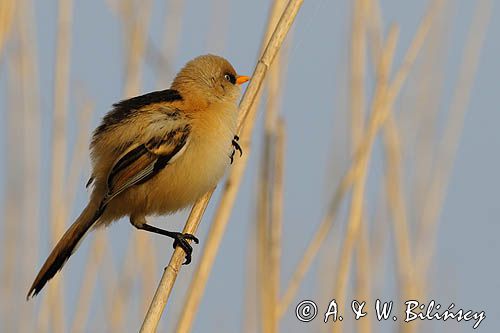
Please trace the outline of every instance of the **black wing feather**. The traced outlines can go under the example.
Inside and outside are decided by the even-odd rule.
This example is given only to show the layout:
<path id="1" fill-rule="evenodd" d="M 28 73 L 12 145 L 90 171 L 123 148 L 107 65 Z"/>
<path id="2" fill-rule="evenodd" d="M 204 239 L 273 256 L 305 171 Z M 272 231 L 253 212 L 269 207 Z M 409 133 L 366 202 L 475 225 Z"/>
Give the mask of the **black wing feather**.
<path id="1" fill-rule="evenodd" d="M 108 177 L 107 184 L 109 189 L 111 189 L 114 178 L 114 176 L 137 160 L 139 157 L 148 152 L 148 150 L 144 144 L 133 149 L 126 154 L 122 157 L 120 159 L 114 166 L 111 171 Z"/>
<path id="2" fill-rule="evenodd" d="M 100 126 L 97 127 L 93 135 L 94 139 L 109 128 L 120 123 L 125 119 L 127 119 L 135 112 L 145 106 L 152 104 L 158 103 L 179 101 L 183 99 L 181 95 L 177 90 L 171 89 L 167 89 L 165 90 L 157 91 L 123 100 L 117 103 L 113 104 L 113 109 L 105 115 Z"/>
<path id="3" fill-rule="evenodd" d="M 183 149 L 187 142 L 190 129 L 189 125 L 172 131 L 166 134 L 163 139 L 153 140 L 154 144 L 143 144 L 132 149 L 118 160 L 113 167 L 110 172 L 107 179 L 108 191 L 106 197 L 103 201 L 103 205 L 105 205 L 116 196 L 132 186 L 142 184 L 150 179 L 167 166 L 170 161 Z"/>

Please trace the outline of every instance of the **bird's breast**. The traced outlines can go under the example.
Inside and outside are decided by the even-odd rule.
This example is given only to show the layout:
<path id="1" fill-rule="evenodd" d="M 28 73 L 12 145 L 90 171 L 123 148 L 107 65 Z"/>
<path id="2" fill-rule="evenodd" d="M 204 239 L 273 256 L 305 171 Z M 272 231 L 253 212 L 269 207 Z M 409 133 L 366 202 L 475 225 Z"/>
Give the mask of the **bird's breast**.
<path id="1" fill-rule="evenodd" d="M 229 157 L 232 151 L 232 140 L 236 131 L 237 112 L 225 109 L 212 114 L 205 114 L 203 118 L 193 119 L 192 128 L 186 148 L 181 156 L 172 163 L 166 166 L 157 176 L 157 181 L 153 182 L 148 192 L 148 209 L 157 214 L 162 214 L 171 212 L 181 209 L 194 202 L 205 193 L 217 185 L 229 165 Z M 207 113 L 215 110 L 208 110 Z"/>

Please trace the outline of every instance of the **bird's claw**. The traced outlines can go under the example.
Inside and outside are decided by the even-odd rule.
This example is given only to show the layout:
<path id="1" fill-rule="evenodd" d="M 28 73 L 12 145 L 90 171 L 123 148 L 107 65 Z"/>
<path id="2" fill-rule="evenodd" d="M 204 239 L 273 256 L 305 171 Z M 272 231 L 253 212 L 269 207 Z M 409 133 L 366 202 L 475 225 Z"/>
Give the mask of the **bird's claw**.
<path id="1" fill-rule="evenodd" d="M 235 135 L 232 141 L 233 150 L 230 156 L 230 162 L 232 165 L 234 158 L 235 152 L 238 151 L 239 151 L 241 158 L 243 151 L 242 153 L 242 149 L 238 142 L 239 138 L 237 135 Z"/>
<path id="2" fill-rule="evenodd" d="M 177 232 L 179 233 L 175 233 L 173 245 L 174 249 L 178 246 L 182 248 L 185 252 L 186 253 L 184 265 L 188 265 L 191 261 L 191 255 L 193 251 L 193 249 L 188 240 L 192 240 L 194 243 L 198 244 L 199 242 L 198 238 L 191 234 L 187 233 L 183 233 Z"/>

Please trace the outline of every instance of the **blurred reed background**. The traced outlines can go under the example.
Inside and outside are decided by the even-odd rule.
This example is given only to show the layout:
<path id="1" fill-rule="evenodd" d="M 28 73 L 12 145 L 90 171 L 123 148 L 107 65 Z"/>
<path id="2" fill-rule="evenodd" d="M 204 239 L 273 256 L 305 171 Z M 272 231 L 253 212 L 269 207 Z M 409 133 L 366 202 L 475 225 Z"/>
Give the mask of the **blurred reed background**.
<path id="1" fill-rule="evenodd" d="M 347 314 L 343 322 L 324 324 L 321 317 L 333 297 L 348 312 L 351 299 L 366 300 L 370 307 L 378 297 L 401 304 L 406 299 L 462 299 L 453 274 L 433 269 L 436 257 L 447 260 L 437 254 L 440 222 L 480 57 L 493 11 L 493 1 L 462 2 L 437 0 L 422 2 L 421 11 L 399 17 L 397 1 L 369 0 L 337 1 L 321 0 L 303 3 L 298 18 L 268 72 L 242 132 L 243 157 L 236 159 L 227 178 L 213 194 L 199 231 L 201 244 L 195 247 L 193 264 L 182 267 L 159 326 L 159 331 L 192 332 L 278 332 L 285 331 L 386 332 L 469 331 L 471 324 L 378 322 L 373 314 L 357 322 Z M 198 54 L 210 52 L 226 56 L 241 74 L 251 74 L 288 2 L 284 0 L 245 2 L 216 0 L 200 3 L 189 1 L 117 0 L 80 2 L 69 0 L 52 1 L 47 6 L 32 0 L 0 1 L 0 103 L 2 112 L 1 223 L 0 327 L 2 332 L 119 332 L 139 330 L 162 273 L 172 254 L 171 241 L 131 230 L 127 220 L 91 234 L 63 270 L 36 299 L 26 302 L 25 294 L 43 260 L 86 201 L 85 180 L 89 172 L 87 149 L 91 130 L 114 101 L 166 87 L 181 65 Z M 304 299 L 315 299 L 321 308 L 317 319 L 307 325 L 295 319 L 295 304 Z M 170 217 L 156 217 L 154 222 L 170 230 L 183 228 L 186 212 Z M 450 288 L 436 293 L 436 286 Z"/>

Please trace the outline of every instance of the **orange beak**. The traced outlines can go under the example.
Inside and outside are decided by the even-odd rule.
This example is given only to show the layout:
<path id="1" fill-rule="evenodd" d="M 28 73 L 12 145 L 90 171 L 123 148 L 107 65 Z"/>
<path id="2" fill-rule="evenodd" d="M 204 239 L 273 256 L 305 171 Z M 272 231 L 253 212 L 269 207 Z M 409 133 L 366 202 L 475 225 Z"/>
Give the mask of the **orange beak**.
<path id="1" fill-rule="evenodd" d="M 246 76 L 242 76 L 238 75 L 236 79 L 236 83 L 239 85 L 240 85 L 250 80 L 250 77 Z"/>

